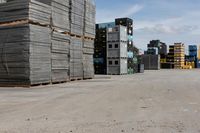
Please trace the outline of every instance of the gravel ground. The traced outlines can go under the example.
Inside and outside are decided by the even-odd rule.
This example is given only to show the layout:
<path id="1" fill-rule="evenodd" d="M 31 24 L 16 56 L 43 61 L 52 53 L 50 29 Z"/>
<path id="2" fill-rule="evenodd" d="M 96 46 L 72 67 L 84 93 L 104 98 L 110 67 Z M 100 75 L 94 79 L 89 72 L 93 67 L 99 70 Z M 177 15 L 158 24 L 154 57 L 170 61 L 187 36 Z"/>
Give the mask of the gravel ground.
<path id="1" fill-rule="evenodd" d="M 64 84 L 52 85 L 29 88 L 0 88 L 0 133 L 200 133 L 200 70 L 162 70 L 158 71 L 145 71 L 145 74 L 139 74 L 123 76 L 96 76 L 96 78 L 92 80 L 72 82 Z"/>

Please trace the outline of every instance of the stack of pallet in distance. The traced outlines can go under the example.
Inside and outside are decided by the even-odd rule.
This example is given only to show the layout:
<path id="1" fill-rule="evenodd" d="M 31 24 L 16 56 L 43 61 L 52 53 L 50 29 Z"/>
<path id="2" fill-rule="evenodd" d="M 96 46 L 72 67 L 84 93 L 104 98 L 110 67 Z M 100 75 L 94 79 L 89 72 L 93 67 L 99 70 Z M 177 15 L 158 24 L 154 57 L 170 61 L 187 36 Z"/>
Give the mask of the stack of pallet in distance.
<path id="1" fill-rule="evenodd" d="M 93 2 L 87 0 L 88 2 L 81 0 L 48 0 L 44 1 L 40 0 L 34 1 L 36 0 L 7 0 L 7 2 L 0 4 L 0 51 L 1 57 L 0 62 L 0 85 L 25 85 L 29 86 L 32 85 L 64 82 L 75 79 L 93 78 L 94 74 L 93 67 L 93 59 L 91 58 L 94 52 L 94 36 L 84 36 L 85 28 L 84 30 L 85 21 L 86 8 Z M 87 70 L 82 66 L 87 63 Z M 91 22 L 95 22 L 95 18 L 91 18 Z M 83 43 L 85 45 L 87 49 L 83 49 Z M 90 10 L 88 12 L 95 13 Z M 95 33 L 94 29 L 91 33 Z M 92 9 L 95 9 L 94 4 Z M 95 23 L 90 23 L 94 25 L 95 27 Z M 86 76 L 84 78 L 84 71 Z M 88 6 L 84 4 L 89 4 Z"/>
<path id="2" fill-rule="evenodd" d="M 160 55 L 151 55 L 145 54 L 147 55 L 141 55 L 141 63 L 144 64 L 144 69 L 147 70 L 160 70 Z"/>
<path id="3" fill-rule="evenodd" d="M 182 69 L 185 65 L 185 48 L 184 44 L 180 43 L 175 43 L 174 46 L 174 68 L 177 69 Z"/>

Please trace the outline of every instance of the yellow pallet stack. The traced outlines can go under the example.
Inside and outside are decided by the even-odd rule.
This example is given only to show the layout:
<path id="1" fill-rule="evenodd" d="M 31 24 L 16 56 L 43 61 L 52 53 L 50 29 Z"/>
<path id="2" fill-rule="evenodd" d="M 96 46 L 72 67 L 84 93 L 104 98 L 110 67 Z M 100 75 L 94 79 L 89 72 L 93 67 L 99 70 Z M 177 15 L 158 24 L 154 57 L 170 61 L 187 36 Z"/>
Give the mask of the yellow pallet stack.
<path id="1" fill-rule="evenodd" d="M 200 47 L 199 45 L 198 56 L 199 61 L 200 59 Z"/>
<path id="2" fill-rule="evenodd" d="M 177 69 L 183 69 L 185 65 L 185 47 L 183 43 L 175 43 L 174 46 L 174 68 Z"/>

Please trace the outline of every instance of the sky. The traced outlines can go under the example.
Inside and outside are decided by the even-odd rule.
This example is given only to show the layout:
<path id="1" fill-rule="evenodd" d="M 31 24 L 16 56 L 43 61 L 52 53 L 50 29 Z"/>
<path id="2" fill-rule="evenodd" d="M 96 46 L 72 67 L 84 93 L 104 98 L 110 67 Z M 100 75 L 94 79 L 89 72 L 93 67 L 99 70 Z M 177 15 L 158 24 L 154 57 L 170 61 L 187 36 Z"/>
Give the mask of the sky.
<path id="1" fill-rule="evenodd" d="M 96 0 L 97 15 L 96 18 L 97 23 L 108 22 L 112 22 L 115 18 L 124 17 L 128 17 L 134 19 L 134 34 L 133 36 L 135 45 L 142 50 L 145 50 L 149 41 L 152 40 L 158 39 L 167 44 L 170 45 L 174 44 L 176 42 L 181 42 L 186 44 L 184 45 L 196 45 L 200 44 L 200 0 Z"/>

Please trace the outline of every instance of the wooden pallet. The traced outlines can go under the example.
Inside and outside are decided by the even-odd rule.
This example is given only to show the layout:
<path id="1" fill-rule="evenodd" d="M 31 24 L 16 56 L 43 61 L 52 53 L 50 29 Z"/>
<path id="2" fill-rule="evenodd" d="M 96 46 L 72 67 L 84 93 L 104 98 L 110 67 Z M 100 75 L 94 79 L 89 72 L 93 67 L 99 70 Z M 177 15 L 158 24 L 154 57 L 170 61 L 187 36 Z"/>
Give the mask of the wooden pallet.
<path id="1" fill-rule="evenodd" d="M 70 81 L 79 81 L 84 79 L 82 77 L 78 77 L 76 78 L 71 78 Z"/>
<path id="2" fill-rule="evenodd" d="M 42 86 L 51 85 L 50 81 L 49 83 L 45 83 L 31 84 L 32 85 L 28 84 L 0 84 L 0 87 L 21 87 L 28 88 L 33 87 Z"/>
<path id="3" fill-rule="evenodd" d="M 9 26 L 15 26 L 25 24 L 32 24 L 45 27 L 49 27 L 49 24 L 42 23 L 34 21 L 34 20 L 25 19 L 23 20 L 19 20 L 7 22 L 0 23 L 0 27 Z"/>

